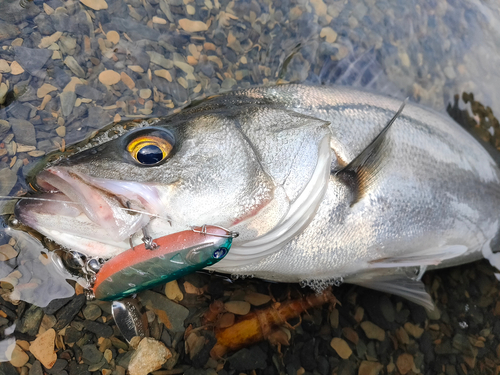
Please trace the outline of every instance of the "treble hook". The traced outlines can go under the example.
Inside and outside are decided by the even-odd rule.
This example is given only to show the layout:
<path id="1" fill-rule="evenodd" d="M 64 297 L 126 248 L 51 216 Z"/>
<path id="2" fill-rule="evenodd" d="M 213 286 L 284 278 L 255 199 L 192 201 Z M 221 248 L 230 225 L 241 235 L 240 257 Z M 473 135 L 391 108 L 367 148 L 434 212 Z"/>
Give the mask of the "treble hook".
<path id="1" fill-rule="evenodd" d="M 158 246 L 153 240 L 153 238 L 149 235 L 147 230 L 146 227 L 143 227 L 142 230 L 143 236 L 141 240 L 144 242 L 145 246 L 146 249 L 150 250 L 154 250 L 159 247 Z"/>

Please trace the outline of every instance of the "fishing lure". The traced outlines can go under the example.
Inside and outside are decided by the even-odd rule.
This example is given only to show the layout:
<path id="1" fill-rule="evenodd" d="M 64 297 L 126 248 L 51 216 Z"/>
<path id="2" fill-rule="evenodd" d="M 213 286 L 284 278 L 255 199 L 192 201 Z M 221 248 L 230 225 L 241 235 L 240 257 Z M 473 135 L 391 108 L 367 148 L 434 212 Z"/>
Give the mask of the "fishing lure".
<path id="1" fill-rule="evenodd" d="M 215 264 L 226 256 L 231 246 L 233 238 L 237 237 L 237 233 L 229 231 L 219 226 L 205 225 L 172 234 L 152 240 L 145 235 L 144 243 L 133 247 L 106 261 L 100 258 L 87 258 L 79 253 L 69 252 L 63 262 L 67 269 L 79 270 L 86 278 L 89 298 L 103 300 L 117 300 L 134 294 L 142 290 L 149 289 L 159 284 L 171 281 L 185 275 Z"/>
<path id="2" fill-rule="evenodd" d="M 114 300 L 126 297 L 142 290 L 151 288 L 159 284 L 168 282 L 216 263 L 225 257 L 229 250 L 235 234 L 223 228 L 216 226 L 202 226 L 155 239 L 153 244 L 145 243 L 134 247 L 116 256 L 103 264 L 95 276 L 92 291 L 96 298 L 100 300 Z"/>

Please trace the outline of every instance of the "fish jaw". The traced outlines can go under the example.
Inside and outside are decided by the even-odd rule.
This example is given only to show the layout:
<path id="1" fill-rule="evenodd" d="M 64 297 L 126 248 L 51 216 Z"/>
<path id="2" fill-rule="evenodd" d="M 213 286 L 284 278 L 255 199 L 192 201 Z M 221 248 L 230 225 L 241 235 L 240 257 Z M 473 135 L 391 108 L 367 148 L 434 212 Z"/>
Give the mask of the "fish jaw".
<path id="1" fill-rule="evenodd" d="M 83 175 L 67 167 L 51 167 L 37 175 L 37 184 L 48 192 L 40 196 L 45 200 L 22 200 L 17 204 L 15 212 L 16 216 L 20 221 L 56 241 L 62 245 L 73 249 L 86 250 L 85 254 L 98 253 L 109 255 L 114 255 L 129 247 L 129 239 L 147 225 L 150 221 L 150 217 L 157 215 L 151 207 L 158 206 L 158 196 L 154 187 L 142 184 L 130 185 L 118 187 L 112 181 L 108 182 Z"/>

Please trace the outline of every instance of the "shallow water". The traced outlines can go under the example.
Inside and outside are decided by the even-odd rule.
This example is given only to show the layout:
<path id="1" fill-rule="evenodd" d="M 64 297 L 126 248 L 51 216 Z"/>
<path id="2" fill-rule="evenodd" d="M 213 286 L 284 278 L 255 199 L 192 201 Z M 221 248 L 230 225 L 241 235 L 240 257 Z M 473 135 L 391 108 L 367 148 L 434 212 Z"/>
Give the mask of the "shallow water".
<path id="1" fill-rule="evenodd" d="M 48 152 L 66 147 L 83 139 L 110 122 L 166 115 L 186 105 L 194 99 L 237 88 L 280 82 L 336 83 L 365 88 L 402 98 L 409 96 L 412 100 L 443 112 L 456 93 L 473 92 L 476 99 L 500 114 L 500 52 L 500 13 L 496 4 L 477 1 L 309 1 L 132 0 L 34 1 L 21 8 L 18 2 L 8 0 L 0 3 L 0 146 L 0 195 L 19 195 L 28 189 L 24 178 L 36 161 Z M 7 277 L 17 265 L 13 261 L 0 269 L 0 277 Z M 17 281 L 22 285 L 43 280 L 41 274 L 31 278 L 25 275 Z M 2 212 L 10 213 L 13 202 L 6 201 Z M 2 244 L 9 241 L 9 234 L 3 233 Z"/>

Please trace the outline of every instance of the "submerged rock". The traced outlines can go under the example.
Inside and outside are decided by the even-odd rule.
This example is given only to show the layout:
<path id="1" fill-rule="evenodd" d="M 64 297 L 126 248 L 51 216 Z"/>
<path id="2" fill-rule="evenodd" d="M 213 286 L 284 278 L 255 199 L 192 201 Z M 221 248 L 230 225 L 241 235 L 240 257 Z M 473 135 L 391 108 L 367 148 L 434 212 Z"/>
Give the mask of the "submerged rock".
<path id="1" fill-rule="evenodd" d="M 48 60 L 52 55 L 52 51 L 47 49 L 35 49 L 23 47 L 15 47 L 15 58 L 24 69 L 33 75 L 37 75 L 41 70 Z"/>

